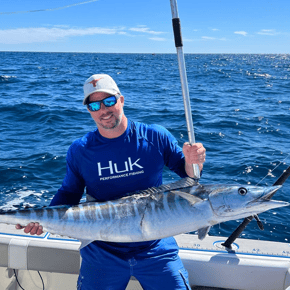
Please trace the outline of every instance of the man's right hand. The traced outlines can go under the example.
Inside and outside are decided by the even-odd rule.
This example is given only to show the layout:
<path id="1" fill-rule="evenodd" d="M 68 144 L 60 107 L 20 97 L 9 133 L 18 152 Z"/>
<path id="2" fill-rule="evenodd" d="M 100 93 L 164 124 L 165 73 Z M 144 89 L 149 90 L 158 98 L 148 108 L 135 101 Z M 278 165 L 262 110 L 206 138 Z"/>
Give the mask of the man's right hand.
<path id="1" fill-rule="evenodd" d="M 38 223 L 34 223 L 32 222 L 30 223 L 26 226 L 22 226 L 19 224 L 15 225 L 16 229 L 23 229 L 24 227 L 24 232 L 26 233 L 30 233 L 32 235 L 41 235 L 43 232 L 43 227 Z"/>

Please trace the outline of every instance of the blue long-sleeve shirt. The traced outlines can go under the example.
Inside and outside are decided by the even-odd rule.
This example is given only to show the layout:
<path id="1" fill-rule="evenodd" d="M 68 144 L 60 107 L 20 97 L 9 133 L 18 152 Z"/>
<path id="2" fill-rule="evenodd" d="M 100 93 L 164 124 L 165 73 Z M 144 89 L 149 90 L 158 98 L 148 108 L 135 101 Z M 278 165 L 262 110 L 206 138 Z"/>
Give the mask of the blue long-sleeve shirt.
<path id="1" fill-rule="evenodd" d="M 87 134 L 82 138 L 76 140 L 70 147 L 67 154 L 67 171 L 61 187 L 56 194 L 51 202 L 51 206 L 63 204 L 74 205 L 78 204 L 86 187 L 86 193 L 93 197 L 98 201 L 105 201 L 119 198 L 124 196 L 128 193 L 146 189 L 150 187 L 162 185 L 162 172 L 165 165 L 181 177 L 186 177 L 184 156 L 181 148 L 172 134 L 162 126 L 156 125 L 149 125 L 128 120 L 128 125 L 126 131 L 120 136 L 113 139 L 109 139 L 102 136 L 97 129 Z M 90 250 L 86 246 L 81 252 L 82 256 L 88 258 L 92 251 L 97 253 L 97 247 L 105 247 L 111 250 L 117 250 L 123 252 L 127 252 L 136 251 L 141 248 L 151 247 L 152 251 L 155 245 L 161 246 L 160 242 L 155 241 L 136 243 L 112 243 L 96 241 L 90 245 Z M 172 245 L 172 241 L 166 240 L 162 245 L 166 246 L 167 243 Z"/>
<path id="2" fill-rule="evenodd" d="M 86 193 L 92 196 L 98 201 L 105 201 L 119 198 L 128 193 L 139 190 L 143 190 L 153 186 L 158 186 L 162 184 L 162 175 L 163 167 L 166 166 L 181 177 L 186 177 L 184 157 L 182 151 L 173 135 L 163 127 L 158 125 L 148 125 L 141 123 L 128 120 L 128 125 L 126 131 L 120 136 L 113 139 L 109 139 L 102 136 L 97 129 L 87 134 L 82 138 L 76 140 L 70 147 L 67 154 L 67 171 L 61 187 L 53 199 L 50 205 L 68 204 L 73 205 L 78 204 L 86 187 Z"/>

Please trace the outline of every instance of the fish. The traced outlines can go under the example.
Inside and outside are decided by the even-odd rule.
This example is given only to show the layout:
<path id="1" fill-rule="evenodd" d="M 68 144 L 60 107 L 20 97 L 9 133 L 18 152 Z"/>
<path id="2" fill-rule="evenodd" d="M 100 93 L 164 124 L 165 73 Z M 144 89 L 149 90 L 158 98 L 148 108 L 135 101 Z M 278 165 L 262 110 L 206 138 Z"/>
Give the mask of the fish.
<path id="1" fill-rule="evenodd" d="M 81 241 L 81 248 L 96 240 L 111 242 L 138 242 L 149 241 L 173 236 L 184 233 L 197 232 L 200 239 L 204 239 L 213 225 L 258 214 L 271 209 L 288 206 L 288 202 L 272 200 L 270 199 L 281 186 L 264 186 L 242 185 L 200 184 L 192 178 L 184 178 L 177 181 L 157 187 L 152 187 L 145 190 L 131 193 L 119 199 L 102 202 L 86 202 L 73 206 L 66 205 L 60 206 L 51 206 L 39 208 L 24 209 L 0 213 L 0 223 L 11 224 L 27 224 L 31 222 L 37 222 L 43 226 L 44 230 L 52 234 L 69 237 Z"/>

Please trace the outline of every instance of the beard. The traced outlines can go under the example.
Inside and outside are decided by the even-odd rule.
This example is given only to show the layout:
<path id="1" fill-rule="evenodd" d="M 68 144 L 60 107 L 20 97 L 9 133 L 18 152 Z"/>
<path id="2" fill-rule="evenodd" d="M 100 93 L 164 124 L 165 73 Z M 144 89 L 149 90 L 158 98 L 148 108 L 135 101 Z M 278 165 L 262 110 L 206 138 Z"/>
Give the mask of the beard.
<path id="1" fill-rule="evenodd" d="M 117 115 L 113 114 L 113 120 L 109 120 L 111 121 L 107 124 L 104 124 L 100 122 L 101 123 L 97 123 L 98 128 L 99 126 L 106 130 L 114 129 L 118 127 L 121 122 L 123 114 L 123 111 L 122 113 L 116 116 Z"/>

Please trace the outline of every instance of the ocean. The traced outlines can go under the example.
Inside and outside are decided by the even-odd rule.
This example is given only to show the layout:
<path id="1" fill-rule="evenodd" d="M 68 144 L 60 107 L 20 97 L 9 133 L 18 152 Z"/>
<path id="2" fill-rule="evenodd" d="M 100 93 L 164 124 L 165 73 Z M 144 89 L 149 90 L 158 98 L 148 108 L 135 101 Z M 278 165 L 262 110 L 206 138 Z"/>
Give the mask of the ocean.
<path id="1" fill-rule="evenodd" d="M 69 53 L 0 52 L 0 209 L 17 209 L 27 206 L 47 206 L 61 184 L 66 170 L 66 152 L 72 142 L 95 128 L 95 124 L 86 109 L 82 104 L 83 94 L 82 87 L 85 80 L 91 75 L 97 73 L 107 73 L 115 79 L 125 99 L 124 113 L 130 119 L 147 123 L 155 123 L 166 127 L 177 139 L 180 145 L 188 140 L 176 54 L 125 54 Z M 290 55 L 218 54 L 186 54 L 185 57 L 196 141 L 203 143 L 207 151 L 207 157 L 200 183 L 272 185 L 290 163 L 290 116 Z M 266 230 L 260 231 L 255 221 L 251 222 L 242 234 L 243 238 L 285 242 L 289 242 L 290 226 L 290 206 L 259 214 Z M 210 231 L 209 235 L 229 236 L 242 220 L 235 220 L 215 226 Z M 290 201 L 290 179 L 276 194 L 274 199 L 286 201 Z M 165 168 L 162 182 L 167 183 L 180 178 Z"/>

